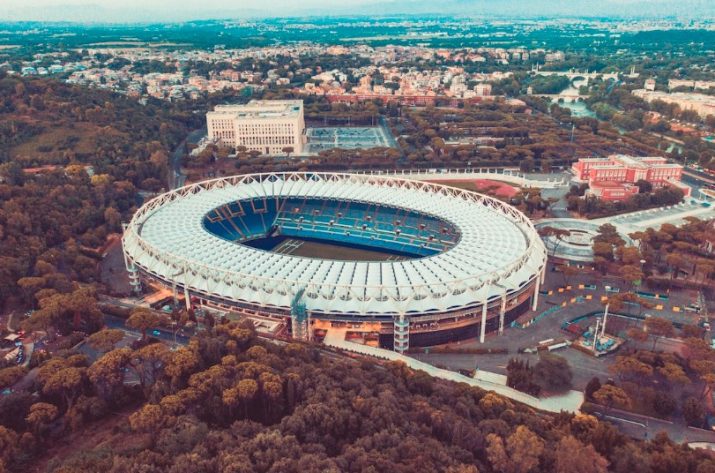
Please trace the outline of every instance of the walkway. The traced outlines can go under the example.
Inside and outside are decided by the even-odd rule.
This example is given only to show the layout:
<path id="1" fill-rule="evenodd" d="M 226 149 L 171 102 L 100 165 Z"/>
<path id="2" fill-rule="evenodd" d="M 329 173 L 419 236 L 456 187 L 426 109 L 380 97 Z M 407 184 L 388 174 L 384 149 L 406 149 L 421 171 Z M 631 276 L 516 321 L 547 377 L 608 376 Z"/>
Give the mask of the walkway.
<path id="1" fill-rule="evenodd" d="M 435 168 L 431 169 L 403 170 L 371 171 L 349 171 L 350 173 L 389 176 L 407 179 L 418 180 L 442 180 L 451 179 L 455 180 L 462 179 L 487 179 L 506 182 L 518 185 L 523 187 L 544 188 L 552 189 L 568 186 L 568 180 L 561 177 L 555 178 L 536 179 L 530 178 L 514 169 L 510 168 Z"/>
<path id="2" fill-rule="evenodd" d="M 403 362 L 412 369 L 423 371 L 434 377 L 456 382 L 466 383 L 503 396 L 541 410 L 552 412 L 566 411 L 575 413 L 579 411 L 580 407 L 585 400 L 582 392 L 572 390 L 563 395 L 546 398 L 538 398 L 506 386 L 506 376 L 488 372 L 478 372 L 477 378 L 470 378 L 459 373 L 439 368 L 429 364 L 387 349 L 377 348 L 351 342 L 345 339 L 347 329 L 330 328 L 327 333 L 323 342 L 327 346 L 386 360 Z"/>

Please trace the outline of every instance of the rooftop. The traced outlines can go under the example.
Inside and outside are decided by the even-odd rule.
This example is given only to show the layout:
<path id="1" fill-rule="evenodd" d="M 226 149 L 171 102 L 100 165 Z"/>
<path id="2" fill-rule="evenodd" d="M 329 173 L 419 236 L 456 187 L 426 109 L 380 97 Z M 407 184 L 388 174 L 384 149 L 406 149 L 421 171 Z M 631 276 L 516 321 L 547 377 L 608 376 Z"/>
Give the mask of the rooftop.
<path id="1" fill-rule="evenodd" d="M 480 301 L 500 297 L 503 291 L 517 291 L 533 278 L 547 254 L 530 221 L 512 207 L 485 196 L 435 185 L 397 179 L 341 174 L 287 174 L 249 175 L 204 182 L 163 195 L 145 205 L 134 217 L 124 238 L 125 247 L 139 266 L 165 280 L 189 281 L 193 289 L 233 300 L 289 308 L 296 289 L 306 287 L 306 302 L 310 310 L 326 313 L 381 314 L 440 311 L 470 306 Z M 449 250 L 430 257 L 394 262 L 337 261 L 271 253 L 221 239 L 207 232 L 202 223 L 208 211 L 240 199 L 277 196 L 307 197 L 376 203 L 417 211 L 444 219 L 459 228 L 462 238 Z"/>
<path id="2" fill-rule="evenodd" d="M 212 112 L 208 112 L 208 116 L 214 114 L 231 115 L 237 118 L 249 118 L 254 119 L 284 117 L 287 116 L 299 116 L 303 108 L 303 100 L 253 100 L 245 104 L 217 105 Z"/>

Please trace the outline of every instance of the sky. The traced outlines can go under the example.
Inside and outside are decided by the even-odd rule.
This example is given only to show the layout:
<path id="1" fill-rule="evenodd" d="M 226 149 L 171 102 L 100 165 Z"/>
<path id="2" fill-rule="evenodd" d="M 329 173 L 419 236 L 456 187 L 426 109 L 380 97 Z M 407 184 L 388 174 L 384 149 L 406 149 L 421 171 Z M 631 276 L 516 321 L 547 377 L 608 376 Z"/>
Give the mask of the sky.
<path id="1" fill-rule="evenodd" d="M 254 0 L 0 0 L 0 21 L 35 20 L 52 21 L 124 22 L 183 21 L 195 19 L 319 15 L 386 15 L 404 13 L 429 13 L 528 16 L 568 15 L 573 16 L 627 16 L 646 15 L 656 17 L 674 15 L 696 18 L 715 17 L 715 0 L 271 0 L 265 3 Z"/>

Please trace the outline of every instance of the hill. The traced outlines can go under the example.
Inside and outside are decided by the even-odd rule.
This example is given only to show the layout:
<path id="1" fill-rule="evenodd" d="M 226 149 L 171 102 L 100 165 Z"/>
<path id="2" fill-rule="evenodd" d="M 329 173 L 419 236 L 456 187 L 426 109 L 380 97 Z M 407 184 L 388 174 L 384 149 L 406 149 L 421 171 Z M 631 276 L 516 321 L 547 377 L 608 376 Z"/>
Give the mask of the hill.
<path id="1" fill-rule="evenodd" d="M 19 295 L 32 305 L 36 293 L 41 290 L 67 292 L 73 281 L 96 282 L 96 261 L 82 253 L 82 247 L 101 247 L 109 233 L 120 231 L 122 218 L 128 217 L 138 203 L 138 190 L 156 191 L 165 186 L 169 151 L 180 142 L 197 119 L 190 113 L 158 103 L 140 105 L 137 101 L 103 91 L 82 89 L 50 80 L 34 80 L 0 76 L 0 308 Z"/>

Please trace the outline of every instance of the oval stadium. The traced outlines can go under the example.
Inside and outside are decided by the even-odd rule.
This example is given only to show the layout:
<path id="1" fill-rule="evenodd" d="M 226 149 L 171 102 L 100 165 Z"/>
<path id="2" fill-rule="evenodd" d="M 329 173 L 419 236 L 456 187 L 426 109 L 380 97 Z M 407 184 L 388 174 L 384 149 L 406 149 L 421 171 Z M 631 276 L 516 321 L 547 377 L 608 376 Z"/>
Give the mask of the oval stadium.
<path id="1" fill-rule="evenodd" d="M 410 346 L 427 346 L 473 337 L 484 338 L 486 332 L 501 330 L 535 303 L 546 262 L 546 249 L 529 219 L 516 209 L 491 197 L 442 185 L 375 175 L 294 172 L 244 175 L 204 181 L 160 195 L 141 207 L 126 227 L 122 242 L 132 284 L 140 289 L 142 280 L 151 280 L 184 293 L 187 306 L 197 304 L 248 315 L 285 320 L 294 338 L 317 338 L 330 327 L 341 326 L 403 353 Z"/>

